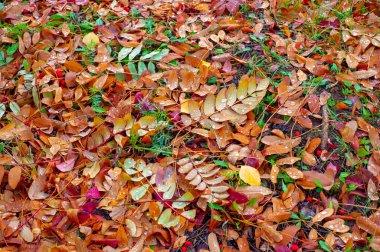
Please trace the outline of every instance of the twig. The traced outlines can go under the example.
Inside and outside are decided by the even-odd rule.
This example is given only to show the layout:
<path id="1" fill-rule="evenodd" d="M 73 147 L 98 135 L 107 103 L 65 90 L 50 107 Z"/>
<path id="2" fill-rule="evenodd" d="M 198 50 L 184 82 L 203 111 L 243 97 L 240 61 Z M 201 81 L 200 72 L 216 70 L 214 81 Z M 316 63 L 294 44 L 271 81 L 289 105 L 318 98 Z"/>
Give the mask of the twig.
<path id="1" fill-rule="evenodd" d="M 324 150 L 326 149 L 326 147 L 328 139 L 328 126 L 329 120 L 327 108 L 327 106 L 326 104 L 322 106 L 322 119 L 323 121 L 322 134 L 321 149 Z"/>

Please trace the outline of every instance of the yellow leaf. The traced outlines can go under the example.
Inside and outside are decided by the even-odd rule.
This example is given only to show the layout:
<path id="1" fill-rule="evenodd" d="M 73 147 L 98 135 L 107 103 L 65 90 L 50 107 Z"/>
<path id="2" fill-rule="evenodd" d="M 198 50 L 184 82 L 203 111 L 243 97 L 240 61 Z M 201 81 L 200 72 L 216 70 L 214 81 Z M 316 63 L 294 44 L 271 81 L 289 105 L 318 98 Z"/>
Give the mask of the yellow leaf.
<path id="1" fill-rule="evenodd" d="M 181 104 L 181 112 L 184 113 L 189 114 L 189 102 L 188 100 L 184 102 Z"/>
<path id="2" fill-rule="evenodd" d="M 99 44 L 100 41 L 99 38 L 95 33 L 91 32 L 89 33 L 83 37 L 83 43 L 87 45 L 88 47 L 92 42 L 95 45 Z"/>
<path id="3" fill-rule="evenodd" d="M 205 67 L 209 67 L 212 65 L 208 62 L 204 61 L 202 61 L 202 65 L 207 66 Z"/>
<path id="4" fill-rule="evenodd" d="M 250 166 L 241 166 L 240 170 L 239 175 L 242 180 L 250 185 L 254 186 L 258 186 L 262 183 L 261 182 L 260 174 L 257 169 Z"/>

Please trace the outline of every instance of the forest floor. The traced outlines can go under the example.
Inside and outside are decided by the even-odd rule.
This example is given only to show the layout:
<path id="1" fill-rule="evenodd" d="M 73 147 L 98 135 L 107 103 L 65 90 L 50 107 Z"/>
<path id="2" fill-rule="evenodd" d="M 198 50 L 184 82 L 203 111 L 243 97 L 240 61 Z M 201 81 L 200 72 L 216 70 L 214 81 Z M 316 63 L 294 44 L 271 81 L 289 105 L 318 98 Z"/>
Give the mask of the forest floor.
<path id="1" fill-rule="evenodd" d="M 380 88 L 380 5 L 378 1 L 338 0 L 250 0 L 167 1 L 163 0 L 118 1 L 82 0 L 14 1 L 0 2 L 0 243 L 1 251 L 183 251 L 278 251 L 380 251 L 380 213 L 378 209 L 380 172 L 379 100 Z"/>

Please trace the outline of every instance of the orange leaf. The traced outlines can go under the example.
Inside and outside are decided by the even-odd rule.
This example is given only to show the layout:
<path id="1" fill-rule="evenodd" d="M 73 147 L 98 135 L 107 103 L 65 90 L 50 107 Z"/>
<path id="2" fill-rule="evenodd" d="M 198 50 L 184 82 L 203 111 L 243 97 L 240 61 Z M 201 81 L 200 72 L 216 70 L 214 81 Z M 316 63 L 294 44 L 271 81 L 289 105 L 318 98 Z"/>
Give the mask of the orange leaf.
<path id="1" fill-rule="evenodd" d="M 76 72 L 80 72 L 84 70 L 83 66 L 79 63 L 75 61 L 66 61 L 63 65 L 71 71 Z"/>
<path id="2" fill-rule="evenodd" d="M 21 179 L 21 175 L 22 171 L 20 166 L 15 166 L 9 171 L 8 176 L 8 183 L 11 188 L 12 189 L 16 189 Z"/>

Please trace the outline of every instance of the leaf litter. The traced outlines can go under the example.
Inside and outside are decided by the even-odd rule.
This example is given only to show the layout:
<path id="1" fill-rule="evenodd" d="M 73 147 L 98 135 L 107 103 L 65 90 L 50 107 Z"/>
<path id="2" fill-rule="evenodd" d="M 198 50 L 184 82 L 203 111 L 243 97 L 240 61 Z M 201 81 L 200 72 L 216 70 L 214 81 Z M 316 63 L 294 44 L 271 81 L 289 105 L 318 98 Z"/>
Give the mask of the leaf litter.
<path id="1" fill-rule="evenodd" d="M 278 1 L 244 1 L 236 0 L 180 1 L 144 0 L 138 1 L 66 1 L 9 2 L 0 4 L 0 141 L 1 247 L 7 251 L 233 251 L 295 251 L 312 250 L 335 251 L 364 251 L 380 249 L 378 208 L 380 163 L 379 110 L 379 70 L 380 54 L 379 3 L 375 1 Z"/>

